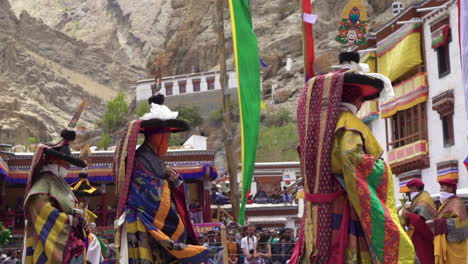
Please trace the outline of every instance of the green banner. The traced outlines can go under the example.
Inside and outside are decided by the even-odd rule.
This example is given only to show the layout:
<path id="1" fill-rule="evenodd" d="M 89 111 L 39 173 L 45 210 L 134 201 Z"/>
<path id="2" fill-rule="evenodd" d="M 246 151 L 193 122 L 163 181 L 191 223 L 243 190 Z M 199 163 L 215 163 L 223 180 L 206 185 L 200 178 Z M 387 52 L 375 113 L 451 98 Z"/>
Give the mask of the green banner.
<path id="1" fill-rule="evenodd" d="M 253 31 L 252 21 L 249 9 L 249 0 L 229 0 L 230 13 L 231 19 L 234 56 L 235 59 L 239 94 L 239 103 L 241 122 L 241 129 L 242 171 L 242 188 L 241 205 L 239 217 L 239 224 L 243 225 L 245 220 L 246 195 L 250 190 L 254 169 L 258 139 L 260 116 L 260 104 L 261 100 L 260 79 L 260 64 L 259 55 L 256 37 Z"/>

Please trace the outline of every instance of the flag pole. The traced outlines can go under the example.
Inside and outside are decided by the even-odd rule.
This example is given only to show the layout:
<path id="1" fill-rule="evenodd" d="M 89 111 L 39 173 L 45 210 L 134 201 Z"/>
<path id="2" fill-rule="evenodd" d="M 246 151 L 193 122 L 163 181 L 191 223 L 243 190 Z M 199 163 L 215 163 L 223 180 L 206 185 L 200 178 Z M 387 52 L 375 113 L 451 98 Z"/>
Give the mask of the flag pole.
<path id="1" fill-rule="evenodd" d="M 224 0 L 217 0 L 216 20 L 217 24 L 219 57 L 220 73 L 220 83 L 222 91 L 223 111 L 224 122 L 223 128 L 223 132 L 225 140 L 226 156 L 229 178 L 230 183 L 231 203 L 231 213 L 236 223 L 238 221 L 239 211 L 239 190 L 237 178 L 237 172 L 233 152 L 232 144 L 233 140 L 231 116 L 231 108 L 229 100 L 230 96 L 227 85 L 226 56 L 224 26 Z"/>

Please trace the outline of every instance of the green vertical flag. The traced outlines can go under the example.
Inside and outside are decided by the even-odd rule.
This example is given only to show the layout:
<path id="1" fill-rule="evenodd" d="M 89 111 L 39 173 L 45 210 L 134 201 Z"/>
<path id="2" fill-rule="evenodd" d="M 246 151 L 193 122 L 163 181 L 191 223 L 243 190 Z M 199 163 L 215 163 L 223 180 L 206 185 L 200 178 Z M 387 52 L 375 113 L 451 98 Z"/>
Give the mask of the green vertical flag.
<path id="1" fill-rule="evenodd" d="M 246 196 L 250 189 L 253 175 L 258 139 L 260 116 L 261 93 L 260 88 L 260 68 L 258 48 L 256 37 L 253 31 L 252 21 L 249 9 L 249 0 L 229 0 L 230 13 L 232 29 L 233 46 L 236 68 L 238 84 L 239 103 L 241 122 L 242 178 L 242 197 L 239 219 L 239 224 L 244 224 L 245 216 Z"/>

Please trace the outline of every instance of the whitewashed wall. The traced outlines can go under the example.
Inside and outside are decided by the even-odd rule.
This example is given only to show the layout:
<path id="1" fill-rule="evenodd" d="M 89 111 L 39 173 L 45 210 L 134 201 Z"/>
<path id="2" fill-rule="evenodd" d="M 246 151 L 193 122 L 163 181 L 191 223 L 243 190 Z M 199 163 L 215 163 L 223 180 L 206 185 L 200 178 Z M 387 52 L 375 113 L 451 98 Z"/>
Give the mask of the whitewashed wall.
<path id="1" fill-rule="evenodd" d="M 450 73 L 439 80 L 438 69 L 437 55 L 435 50 L 431 48 L 431 36 L 430 27 L 431 23 L 445 13 L 439 14 L 424 21 L 423 29 L 424 33 L 425 58 L 427 70 L 429 89 L 429 98 L 427 104 L 428 131 L 430 162 L 430 168 L 422 170 L 422 179 L 426 185 L 426 189 L 432 194 L 439 193 L 439 185 L 437 181 L 437 168 L 436 164 L 443 161 L 454 160 L 459 160 L 459 188 L 468 188 L 468 182 L 467 170 L 462 162 L 468 154 L 468 142 L 467 138 L 468 130 L 468 123 L 464 103 L 464 93 L 462 84 L 459 42 L 458 29 L 458 10 L 454 3 L 446 13 L 450 14 L 450 21 L 452 33 L 452 40 L 449 45 L 450 63 Z M 454 90 L 455 103 L 454 124 L 455 145 L 444 149 L 443 142 L 442 122 L 438 113 L 432 109 L 432 98 L 442 92 L 450 89 Z M 386 152 L 385 125 L 384 120 L 380 118 L 371 122 L 371 129 Z M 400 198 L 399 189 L 399 180 L 395 178 L 395 192 L 396 198 Z"/>
<path id="2" fill-rule="evenodd" d="M 423 170 L 422 177 L 427 189 L 431 194 L 439 192 L 439 186 L 437 182 L 437 172 L 436 163 L 449 160 L 459 160 L 459 188 L 468 188 L 468 182 L 467 171 L 463 162 L 468 153 L 468 143 L 467 139 L 468 125 L 464 102 L 464 93 L 462 83 L 462 76 L 460 58 L 458 27 L 458 10 L 456 4 L 452 4 L 450 9 L 440 13 L 433 17 L 429 17 L 424 23 L 424 34 L 425 56 L 429 86 L 429 98 L 427 106 L 428 116 L 428 129 L 430 160 L 430 168 Z M 435 50 L 431 48 L 431 38 L 430 25 L 438 19 L 446 14 L 450 14 L 450 23 L 452 35 L 452 40 L 449 44 L 450 66 L 450 73 L 439 80 L 437 54 Z M 455 144 L 445 149 L 443 145 L 443 139 L 442 122 L 438 113 L 432 109 L 432 98 L 442 92 L 452 89 L 454 90 L 454 134 Z"/>

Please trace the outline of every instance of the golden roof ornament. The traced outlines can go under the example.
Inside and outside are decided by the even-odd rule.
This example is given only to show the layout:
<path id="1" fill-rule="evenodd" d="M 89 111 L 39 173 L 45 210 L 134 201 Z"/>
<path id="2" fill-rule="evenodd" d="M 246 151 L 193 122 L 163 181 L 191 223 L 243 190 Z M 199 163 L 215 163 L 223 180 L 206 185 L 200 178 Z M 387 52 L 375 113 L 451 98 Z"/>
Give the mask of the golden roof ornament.
<path id="1" fill-rule="evenodd" d="M 368 22 L 367 11 L 363 2 L 363 0 L 350 0 L 346 5 L 342 11 L 340 25 L 338 29 L 339 33 L 336 39 L 339 43 L 347 45 L 351 47 L 356 46 L 360 46 L 367 43 L 366 37 Z"/>

